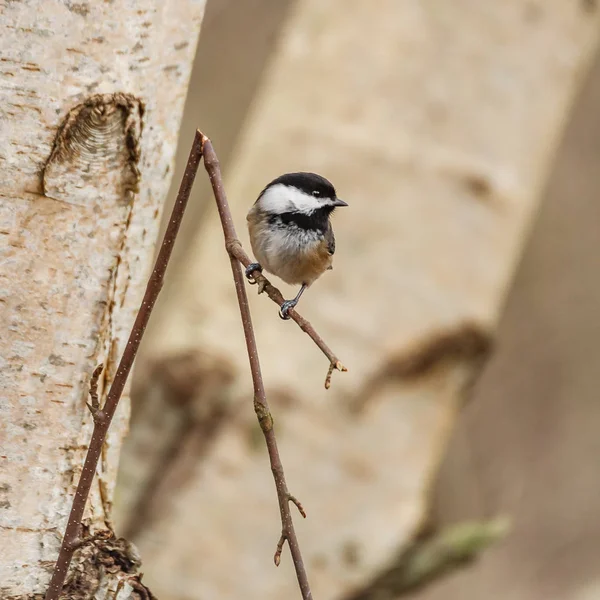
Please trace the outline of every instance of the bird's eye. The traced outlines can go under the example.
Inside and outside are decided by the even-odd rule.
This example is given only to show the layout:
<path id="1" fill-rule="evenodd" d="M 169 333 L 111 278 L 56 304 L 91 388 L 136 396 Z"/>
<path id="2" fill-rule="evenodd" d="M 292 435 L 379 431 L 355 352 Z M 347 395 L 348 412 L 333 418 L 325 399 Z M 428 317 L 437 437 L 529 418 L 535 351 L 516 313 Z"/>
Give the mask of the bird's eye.
<path id="1" fill-rule="evenodd" d="M 312 195 L 316 197 L 319 197 L 320 196 L 320 192 L 318 190 L 314 190 L 313 192 L 312 190 Z"/>

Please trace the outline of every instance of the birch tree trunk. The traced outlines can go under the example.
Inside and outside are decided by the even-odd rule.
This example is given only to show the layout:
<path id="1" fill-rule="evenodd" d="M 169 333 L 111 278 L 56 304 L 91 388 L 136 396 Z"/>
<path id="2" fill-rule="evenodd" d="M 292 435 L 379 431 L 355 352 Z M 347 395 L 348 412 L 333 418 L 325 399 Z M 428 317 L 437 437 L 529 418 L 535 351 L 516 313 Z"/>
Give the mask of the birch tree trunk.
<path id="1" fill-rule="evenodd" d="M 540 2 L 419 1 L 299 0 L 276 58 L 250 116 L 227 177 L 227 192 L 240 235 L 247 248 L 244 214 L 268 180 L 288 170 L 314 170 L 328 176 L 351 206 L 334 217 L 338 248 L 333 269 L 303 296 L 300 309 L 350 370 L 336 375 L 329 393 L 322 389 L 326 360 L 295 325 L 281 322 L 271 301 L 252 295 L 251 301 L 263 371 L 290 489 L 304 504 L 309 518 L 298 521 L 298 534 L 316 599 L 338 598 L 367 586 L 413 538 L 427 517 L 427 495 L 454 422 L 493 339 L 495 326 L 570 107 L 598 43 L 598 13 L 587 3 L 552 0 Z M 140 379 L 148 383 L 127 463 L 123 465 L 123 481 L 138 483 L 139 503 L 129 496 L 123 503 L 124 520 L 134 521 L 138 541 L 163 600 L 185 597 L 268 599 L 297 596 L 291 562 L 285 553 L 278 571 L 271 563 L 279 528 L 276 501 L 263 448 L 256 441 L 250 382 L 234 291 L 215 213 L 203 223 L 181 271 L 186 273 L 154 333 Z M 178 426 L 165 389 L 194 395 L 196 424 Z M 172 468 L 166 469 L 157 441 L 163 443 Z M 218 413 L 232 407 L 230 418 L 218 420 Z M 191 371 L 199 380 L 185 389 Z"/>
<path id="2" fill-rule="evenodd" d="M 5 600 L 43 593 L 53 567 L 92 428 L 92 420 L 85 404 L 91 372 L 98 363 L 106 364 L 102 388 L 108 388 L 138 306 L 152 256 L 162 203 L 168 187 L 184 100 L 204 8 L 204 0 L 127 0 L 76 2 L 53 0 L 28 0 L 0 3 L 0 168 L 1 299 L 0 384 L 0 597 Z M 129 401 L 126 394 L 111 428 L 88 507 L 85 524 L 91 531 L 109 526 L 112 494 L 121 441 L 128 424 Z M 76 555 L 72 569 L 79 574 L 77 593 L 66 591 L 66 597 L 103 597 L 116 590 L 117 578 L 135 573 L 138 561 L 122 542 L 112 549 L 112 567 L 102 566 L 89 548 Z M 133 587 L 126 583 L 117 597 L 128 598 Z M 131 562 L 129 570 L 118 562 L 117 555 Z"/>

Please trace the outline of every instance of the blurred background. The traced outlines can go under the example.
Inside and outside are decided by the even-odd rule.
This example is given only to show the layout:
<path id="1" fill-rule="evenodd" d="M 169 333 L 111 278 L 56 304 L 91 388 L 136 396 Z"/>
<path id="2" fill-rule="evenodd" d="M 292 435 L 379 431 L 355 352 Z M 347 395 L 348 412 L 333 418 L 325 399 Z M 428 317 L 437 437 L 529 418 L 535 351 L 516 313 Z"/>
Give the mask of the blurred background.
<path id="1" fill-rule="evenodd" d="M 333 219 L 338 243 L 334 268 L 305 295 L 300 309 L 350 370 L 335 374 L 329 392 L 322 387 L 328 362 L 294 324 L 279 321 L 276 306 L 249 288 L 264 374 L 290 488 L 307 508 L 308 520 L 295 519 L 315 598 L 394 598 L 404 594 L 401 584 L 382 590 L 381 573 L 419 539 L 432 539 L 452 524 L 508 516 L 511 529 L 462 569 L 452 569 L 412 594 L 416 598 L 600 599 L 597 559 L 600 551 L 599 473 L 600 431 L 598 322 L 600 218 L 598 156 L 600 152 L 600 62 L 595 59 L 599 24 L 595 2 L 511 1 L 499 4 L 338 0 L 209 0 L 191 80 L 168 207 L 172 205 L 197 126 L 211 137 L 219 156 L 239 236 L 246 248 L 245 214 L 266 182 L 285 171 L 314 170 L 330 178 L 351 207 Z M 280 530 L 276 498 L 264 446 L 252 408 L 251 387 L 234 292 L 208 182 L 200 170 L 170 271 L 134 374 L 131 431 L 123 450 L 115 508 L 116 529 L 140 546 L 148 585 L 161 600 L 299 597 L 287 548 L 277 571 L 271 561 Z"/>

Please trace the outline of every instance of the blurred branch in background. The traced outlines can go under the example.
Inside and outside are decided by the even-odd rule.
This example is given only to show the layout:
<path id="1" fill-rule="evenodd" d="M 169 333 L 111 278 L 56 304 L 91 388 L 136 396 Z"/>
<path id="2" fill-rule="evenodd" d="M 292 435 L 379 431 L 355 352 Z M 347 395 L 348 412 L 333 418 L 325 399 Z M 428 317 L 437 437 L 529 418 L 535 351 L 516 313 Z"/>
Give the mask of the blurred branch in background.
<path id="1" fill-rule="evenodd" d="M 450 526 L 439 532 L 415 540 L 408 548 L 401 551 L 384 571 L 378 575 L 361 590 L 346 597 L 345 600 L 391 600 L 408 595 L 424 588 L 437 579 L 455 569 L 471 564 L 488 547 L 505 537 L 509 529 L 509 522 L 504 517 L 484 522 L 468 522 Z"/>
<path id="2" fill-rule="evenodd" d="M 141 430 L 133 420 L 133 431 L 140 454 L 140 459 L 146 467 L 138 478 L 132 479 L 139 491 L 131 515 L 121 532 L 127 539 L 134 539 L 151 519 L 164 517 L 173 506 L 171 502 L 174 490 L 181 489 L 192 475 L 196 466 L 208 451 L 225 419 L 236 419 L 241 406 L 234 406 L 228 403 L 224 393 L 232 378 L 230 365 L 201 352 L 192 350 L 149 364 L 146 378 L 141 389 L 145 390 L 144 421 L 152 425 Z M 201 403 L 192 401 L 198 397 L 205 399 Z M 164 398 L 168 398 L 169 404 L 165 411 Z"/>

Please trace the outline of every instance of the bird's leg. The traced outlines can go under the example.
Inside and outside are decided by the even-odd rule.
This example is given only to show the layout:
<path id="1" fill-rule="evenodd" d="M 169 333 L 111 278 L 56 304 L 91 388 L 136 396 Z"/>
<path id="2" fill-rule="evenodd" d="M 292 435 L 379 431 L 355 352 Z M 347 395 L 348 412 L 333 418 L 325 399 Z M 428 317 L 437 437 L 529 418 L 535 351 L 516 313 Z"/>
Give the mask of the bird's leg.
<path id="1" fill-rule="evenodd" d="M 249 282 L 249 283 L 253 285 L 257 283 L 252 274 L 257 271 L 262 274 L 263 268 L 259 263 L 251 263 L 245 270 L 245 275 Z"/>
<path id="2" fill-rule="evenodd" d="M 291 300 L 287 300 L 283 302 L 280 308 L 279 315 L 284 321 L 289 319 L 288 311 L 296 306 L 300 298 L 304 291 L 307 287 L 307 284 L 303 284 L 295 298 Z"/>

